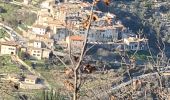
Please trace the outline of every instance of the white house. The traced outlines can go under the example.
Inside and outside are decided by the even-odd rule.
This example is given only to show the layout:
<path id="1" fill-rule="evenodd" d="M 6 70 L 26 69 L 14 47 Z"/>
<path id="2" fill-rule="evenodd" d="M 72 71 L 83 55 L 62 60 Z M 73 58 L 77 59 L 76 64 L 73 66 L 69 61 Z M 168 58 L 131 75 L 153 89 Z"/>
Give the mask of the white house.
<path id="1" fill-rule="evenodd" d="M 123 41 L 125 45 L 124 46 L 124 50 L 126 51 L 133 50 L 131 51 L 140 50 L 146 50 L 147 45 L 146 47 L 148 41 L 149 40 L 144 38 L 140 39 L 135 37 L 130 37 L 128 38 L 124 38 Z"/>
<path id="2" fill-rule="evenodd" d="M 17 52 L 17 47 L 18 45 L 13 41 L 8 41 L 6 42 L 1 42 L 0 45 L 0 54 L 3 54 L 1 55 L 6 54 L 14 54 L 14 56 Z"/>
<path id="3" fill-rule="evenodd" d="M 52 50 L 46 49 L 42 49 L 42 58 L 49 58 L 49 54 L 51 51 Z"/>
<path id="4" fill-rule="evenodd" d="M 42 46 L 42 45 L 41 41 L 34 40 L 30 40 L 28 43 L 28 46 L 37 48 L 41 48 Z"/>
<path id="5" fill-rule="evenodd" d="M 44 35 L 47 31 L 47 26 L 45 26 L 36 24 L 32 26 L 32 30 L 33 34 L 35 34 Z"/>
<path id="6" fill-rule="evenodd" d="M 28 75 L 25 77 L 25 81 L 23 82 L 30 84 L 37 84 L 38 77 L 34 75 Z"/>
<path id="7" fill-rule="evenodd" d="M 111 26 L 106 26 L 108 27 L 91 27 L 91 29 L 89 33 L 88 40 L 88 42 L 111 42 L 119 40 L 118 39 L 118 33 L 117 29 Z"/>
<path id="8" fill-rule="evenodd" d="M 41 60 L 42 56 L 42 49 L 41 48 L 29 47 L 28 48 L 28 53 L 33 57 L 36 59 Z"/>
<path id="9" fill-rule="evenodd" d="M 70 46 L 72 51 L 72 52 L 76 53 L 80 53 L 82 49 L 84 42 L 84 36 L 76 35 L 71 35 L 73 36 L 69 36 L 66 38 L 66 42 L 69 50 Z"/>

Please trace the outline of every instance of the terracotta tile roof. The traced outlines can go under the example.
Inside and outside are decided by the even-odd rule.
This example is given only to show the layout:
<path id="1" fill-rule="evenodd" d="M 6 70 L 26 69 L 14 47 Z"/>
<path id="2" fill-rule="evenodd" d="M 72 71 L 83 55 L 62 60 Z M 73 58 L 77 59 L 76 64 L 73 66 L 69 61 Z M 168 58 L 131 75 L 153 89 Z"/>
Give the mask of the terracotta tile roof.
<path id="1" fill-rule="evenodd" d="M 4 42 L 0 42 L 1 45 L 5 45 L 12 46 L 18 46 L 18 44 L 14 41 L 8 41 Z"/>
<path id="2" fill-rule="evenodd" d="M 26 79 L 32 80 L 36 80 L 38 77 L 39 76 L 31 75 L 26 75 Z"/>
<path id="3" fill-rule="evenodd" d="M 32 39 L 28 41 L 31 43 L 36 42 L 41 42 L 41 41 L 33 39 Z"/>
<path id="4" fill-rule="evenodd" d="M 48 27 L 46 26 L 37 24 L 33 24 L 35 25 L 32 25 L 32 27 L 37 28 L 43 28 L 44 29 Z"/>
<path id="5" fill-rule="evenodd" d="M 100 30 L 108 30 L 117 29 L 113 26 L 99 26 L 97 27 L 91 27 L 91 29 Z"/>
<path id="6" fill-rule="evenodd" d="M 42 50 L 42 48 L 38 48 L 30 46 L 29 45 L 28 50 Z"/>
<path id="7" fill-rule="evenodd" d="M 75 36 L 70 36 L 70 40 L 77 41 L 83 41 L 84 39 L 84 37 L 77 35 L 73 35 Z"/>
<path id="8" fill-rule="evenodd" d="M 45 38 L 47 39 L 50 38 L 46 35 L 42 35 L 36 34 L 36 37 L 39 38 Z"/>

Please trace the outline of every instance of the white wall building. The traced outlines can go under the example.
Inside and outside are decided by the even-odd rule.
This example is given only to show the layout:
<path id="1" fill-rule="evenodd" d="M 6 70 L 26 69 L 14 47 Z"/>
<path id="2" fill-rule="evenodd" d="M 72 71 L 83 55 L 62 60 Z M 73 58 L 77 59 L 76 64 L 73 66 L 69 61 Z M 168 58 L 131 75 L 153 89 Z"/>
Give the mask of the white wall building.
<path id="1" fill-rule="evenodd" d="M 17 46 L 18 46 L 15 42 L 9 41 L 7 42 L 1 42 L 0 45 L 0 53 L 1 55 L 6 54 L 14 54 L 14 56 L 17 52 Z"/>
<path id="2" fill-rule="evenodd" d="M 112 27 L 92 27 L 89 33 L 88 40 L 88 42 L 111 42 L 119 40 L 118 39 L 118 31 L 115 29 L 117 28 L 115 28 L 111 26 Z"/>
<path id="3" fill-rule="evenodd" d="M 28 47 L 28 53 L 33 57 L 36 59 L 40 60 L 42 57 L 42 49 L 40 48 Z"/>
<path id="4" fill-rule="evenodd" d="M 34 34 L 44 35 L 47 31 L 47 27 L 42 25 L 40 25 L 36 24 L 38 25 L 33 25 L 32 28 L 33 35 Z"/>
<path id="5" fill-rule="evenodd" d="M 31 40 L 28 42 L 28 46 L 36 48 L 41 48 L 42 46 L 42 45 L 41 41 Z"/>
<path id="6" fill-rule="evenodd" d="M 125 51 L 133 50 L 131 51 L 140 50 L 146 50 L 147 45 L 146 47 L 148 40 L 144 38 L 140 39 L 135 37 L 130 37 L 128 38 L 124 38 L 123 41 L 125 43 L 124 48 Z"/>
<path id="7" fill-rule="evenodd" d="M 37 81 L 38 77 L 33 75 L 28 75 L 25 77 L 25 81 L 23 82 L 30 84 L 37 84 Z"/>

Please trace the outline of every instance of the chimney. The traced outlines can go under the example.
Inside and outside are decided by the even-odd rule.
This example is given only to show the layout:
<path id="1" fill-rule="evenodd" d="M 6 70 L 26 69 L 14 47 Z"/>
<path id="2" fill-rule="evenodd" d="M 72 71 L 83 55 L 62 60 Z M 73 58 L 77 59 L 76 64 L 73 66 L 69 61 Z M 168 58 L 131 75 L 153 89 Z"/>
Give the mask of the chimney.
<path id="1" fill-rule="evenodd" d="M 138 38 L 138 35 L 136 35 L 136 38 Z"/>

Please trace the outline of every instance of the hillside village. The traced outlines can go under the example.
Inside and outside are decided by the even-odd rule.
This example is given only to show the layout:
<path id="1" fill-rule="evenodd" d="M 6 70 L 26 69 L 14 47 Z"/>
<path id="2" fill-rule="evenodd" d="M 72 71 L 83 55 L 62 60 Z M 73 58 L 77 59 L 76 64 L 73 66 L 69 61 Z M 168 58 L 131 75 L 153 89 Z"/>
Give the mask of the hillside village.
<path id="1" fill-rule="evenodd" d="M 77 90 L 81 93 L 78 94 L 80 100 L 96 100 L 101 97 L 101 100 L 117 100 L 126 97 L 130 98 L 123 90 L 131 92 L 131 82 L 133 90 L 142 91 L 139 87 L 147 88 L 143 84 L 148 83 L 145 81 L 151 81 L 150 83 L 160 84 L 156 78 L 163 73 L 162 78 L 168 81 L 169 72 L 166 72 L 167 69 L 162 66 L 169 66 L 169 60 L 164 54 L 151 57 L 152 55 L 149 46 L 149 40 L 143 33 L 135 32 L 128 27 L 126 27 L 116 14 L 109 12 L 102 12 L 98 7 L 94 6 L 95 4 L 86 1 L 76 0 L 63 0 L 62 2 L 59 0 L 43 0 L 38 7 L 33 5 L 32 0 L 24 0 L 19 1 L 15 0 L 11 1 L 4 1 L 15 5 L 20 6 L 24 9 L 28 7 L 31 12 L 36 14 L 36 18 L 32 25 L 24 25 L 25 29 L 23 28 L 21 19 L 19 21 L 21 25 L 17 25 L 17 30 L 7 25 L 0 22 L 0 33 L 3 33 L 0 39 L 0 58 L 5 61 L 4 57 L 8 57 L 8 62 L 2 63 L 2 66 L 7 66 L 9 63 L 16 66 L 16 72 L 4 72 L 0 73 L 0 78 L 3 82 L 12 83 L 14 87 L 24 92 L 22 93 L 28 94 L 24 91 L 30 91 L 35 90 L 35 94 L 40 92 L 38 90 L 44 90 L 48 93 L 52 89 L 59 89 L 62 95 L 66 96 L 64 100 L 70 100 L 68 95 L 65 92 L 69 93 L 74 91 L 75 84 L 73 85 L 75 76 L 74 67 L 78 66 L 79 70 L 76 74 L 82 74 L 82 77 L 78 76 L 77 79 L 86 80 L 82 86 L 82 89 Z M 164 23 L 165 29 L 161 33 L 168 36 L 169 30 L 169 18 L 167 14 L 163 14 L 156 10 L 155 15 Z M 131 100 L 136 100 L 138 99 L 137 95 L 142 95 L 143 92 L 138 94 Z M 98 88 L 107 89 L 109 90 L 105 93 L 101 93 L 104 91 Z M 158 1 L 155 1 L 155 8 L 159 7 Z M 142 52 L 142 56 L 135 56 L 138 52 Z M 94 95 L 89 89 L 95 90 Z M 163 98 L 163 93 L 158 95 Z M 157 88 L 157 94 L 161 89 Z M 83 47 L 88 50 L 82 51 Z M 168 99 L 169 95 L 164 97 Z M 123 94 L 122 98 L 119 93 Z M 118 87 L 122 85 L 122 89 Z M 147 92 L 149 96 L 151 96 L 148 91 Z M 165 40 L 170 39 L 166 37 Z M 50 99 L 53 100 L 59 100 L 57 99 Z M 72 94 L 70 97 L 74 97 Z M 47 98 L 42 100 L 48 100 Z M 98 3 L 97 0 L 94 2 Z M 168 93 L 166 90 L 165 94 Z M 161 51 L 161 46 L 159 48 Z M 41 100 L 40 98 L 36 100 Z M 22 100 L 26 99 L 18 99 Z M 1 14 L 1 7 L 0 12 Z"/>
<path id="2" fill-rule="evenodd" d="M 59 5 L 58 7 L 53 0 L 51 1 L 46 1 L 41 5 L 42 7 L 40 11 L 38 11 L 37 18 L 38 18 L 34 24 L 27 30 L 29 31 L 23 31 L 23 37 L 27 40 L 27 44 L 26 45 L 20 48 L 25 48 L 25 49 L 31 56 L 37 58 L 35 59 L 48 58 L 49 53 L 54 50 L 54 46 L 57 45 L 64 47 L 67 52 L 69 45 L 77 51 L 77 53 L 80 53 L 80 49 L 82 48 L 84 37 L 84 33 L 86 32 L 85 27 L 82 26 L 85 24 L 85 20 L 88 18 L 90 11 L 91 5 L 90 3 L 82 2 L 67 2 Z M 119 20 L 116 20 L 116 16 L 114 14 L 108 13 L 104 13 L 100 11 L 94 10 L 94 14 L 93 16 L 95 21 L 91 23 L 91 28 L 88 37 L 88 44 L 96 44 L 101 45 L 103 44 L 111 46 L 113 50 L 114 49 L 119 46 L 123 50 L 136 50 L 138 49 L 143 50 L 147 49 L 145 47 L 147 43 L 147 39 L 140 37 L 139 39 L 139 35 L 137 35 L 133 33 L 127 28 L 123 26 Z M 6 54 L 9 54 L 10 50 L 9 52 Z"/>

